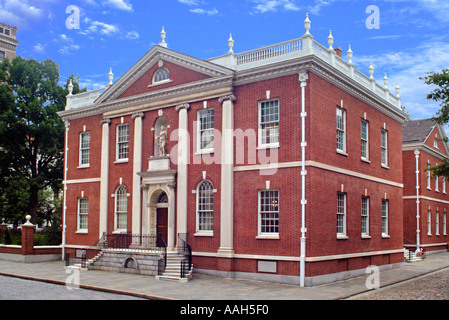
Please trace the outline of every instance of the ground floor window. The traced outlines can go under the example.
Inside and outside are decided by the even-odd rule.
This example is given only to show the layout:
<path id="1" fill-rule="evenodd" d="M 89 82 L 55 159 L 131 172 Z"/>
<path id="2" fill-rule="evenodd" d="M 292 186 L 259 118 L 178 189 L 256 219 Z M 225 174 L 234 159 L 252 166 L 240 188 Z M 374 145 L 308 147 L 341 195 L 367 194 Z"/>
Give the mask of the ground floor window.
<path id="1" fill-rule="evenodd" d="M 78 231 L 87 231 L 88 229 L 88 198 L 79 198 L 78 201 Z"/>
<path id="2" fill-rule="evenodd" d="M 115 218 L 116 230 L 127 230 L 127 190 L 125 186 L 121 185 L 116 189 L 115 198 Z"/>
<path id="3" fill-rule="evenodd" d="M 344 193 L 338 193 L 337 196 L 337 235 L 346 235 L 346 194 Z"/>

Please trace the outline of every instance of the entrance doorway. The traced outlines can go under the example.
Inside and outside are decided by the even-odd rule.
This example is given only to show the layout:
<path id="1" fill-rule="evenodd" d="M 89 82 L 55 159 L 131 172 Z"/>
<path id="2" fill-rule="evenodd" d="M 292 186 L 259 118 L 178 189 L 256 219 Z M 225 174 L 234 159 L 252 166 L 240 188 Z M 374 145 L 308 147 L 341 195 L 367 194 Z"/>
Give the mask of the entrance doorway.
<path id="1" fill-rule="evenodd" d="M 162 238 L 165 242 L 167 245 L 168 237 L 168 208 L 164 208 L 160 207 L 162 208 L 157 208 L 157 216 L 156 231 L 159 236 L 160 234 Z"/>

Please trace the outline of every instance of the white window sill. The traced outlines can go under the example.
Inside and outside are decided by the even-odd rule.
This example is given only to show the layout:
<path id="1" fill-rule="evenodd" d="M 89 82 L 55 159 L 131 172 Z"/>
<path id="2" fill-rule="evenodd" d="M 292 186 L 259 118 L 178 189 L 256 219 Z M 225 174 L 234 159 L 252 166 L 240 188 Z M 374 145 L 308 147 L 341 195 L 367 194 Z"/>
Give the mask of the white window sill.
<path id="1" fill-rule="evenodd" d="M 83 164 L 85 165 L 80 165 L 76 168 L 79 169 L 83 169 L 90 168 L 90 164 Z"/>
<path id="2" fill-rule="evenodd" d="M 127 230 L 121 229 L 117 230 L 115 230 L 111 233 L 116 234 L 126 234 L 127 232 Z"/>
<path id="3" fill-rule="evenodd" d="M 196 231 L 198 232 L 194 233 L 194 236 L 203 237 L 212 237 L 214 236 L 213 231 Z"/>
<path id="4" fill-rule="evenodd" d="M 115 161 L 114 164 L 128 163 L 128 158 L 124 159 L 120 159 Z"/>
<path id="5" fill-rule="evenodd" d="M 371 239 L 371 236 L 367 234 L 362 234 L 361 237 L 363 239 Z"/>
<path id="6" fill-rule="evenodd" d="M 388 170 L 390 169 L 388 165 L 382 164 L 381 163 L 381 167 Z"/>
<path id="7" fill-rule="evenodd" d="M 345 240 L 349 239 L 347 235 L 341 234 L 337 234 L 337 240 Z"/>
<path id="8" fill-rule="evenodd" d="M 371 161 L 365 158 L 361 157 L 361 161 L 369 164 L 371 163 Z"/>
<path id="9" fill-rule="evenodd" d="M 88 234 L 88 230 L 78 230 L 74 233 L 79 234 Z"/>
<path id="10" fill-rule="evenodd" d="M 270 144 L 266 144 L 260 145 L 256 148 L 256 150 L 260 150 L 273 149 L 280 148 L 280 147 L 279 143 L 274 143 Z"/>
<path id="11" fill-rule="evenodd" d="M 214 148 L 210 148 L 212 149 L 202 149 L 195 152 L 195 154 L 196 156 L 206 154 L 210 154 L 214 153 Z"/>
<path id="12" fill-rule="evenodd" d="M 256 239 L 262 239 L 273 240 L 277 240 L 279 239 L 279 235 L 277 234 L 261 234 L 257 236 L 256 235 Z"/>
<path id="13" fill-rule="evenodd" d="M 390 237 L 388 234 L 382 234 L 382 238 L 387 239 L 391 238 Z"/>
<path id="14" fill-rule="evenodd" d="M 342 155 L 348 157 L 348 153 L 345 152 L 345 151 L 338 149 L 336 149 L 336 153 L 340 155 Z"/>
<path id="15" fill-rule="evenodd" d="M 169 79 L 165 80 L 164 80 L 151 84 L 152 85 L 148 85 L 148 89 L 149 88 L 165 84 L 173 82 L 173 80 Z"/>

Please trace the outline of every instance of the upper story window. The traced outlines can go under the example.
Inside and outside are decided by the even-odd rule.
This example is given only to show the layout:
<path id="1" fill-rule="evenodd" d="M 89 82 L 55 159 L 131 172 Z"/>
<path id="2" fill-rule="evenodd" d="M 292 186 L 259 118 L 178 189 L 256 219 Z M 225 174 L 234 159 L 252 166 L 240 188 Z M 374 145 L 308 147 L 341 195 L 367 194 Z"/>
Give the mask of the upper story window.
<path id="1" fill-rule="evenodd" d="M 342 236 L 346 236 L 346 194 L 344 193 L 337 193 L 337 237 Z"/>
<path id="2" fill-rule="evenodd" d="M 438 139 L 436 135 L 434 142 L 434 147 L 437 148 L 438 148 Z"/>
<path id="3" fill-rule="evenodd" d="M 388 165 L 388 133 L 386 130 L 382 129 L 381 132 L 381 165 L 387 167 Z"/>
<path id="4" fill-rule="evenodd" d="M 0 51 L 0 63 L 5 57 L 5 53 L 6 52 Z"/>
<path id="5" fill-rule="evenodd" d="M 164 82 L 168 82 L 170 79 L 170 73 L 168 69 L 164 67 L 159 67 L 155 72 L 153 76 L 153 84 L 161 83 Z"/>
<path id="6" fill-rule="evenodd" d="M 88 229 L 88 210 L 89 212 L 88 198 L 79 198 L 78 201 L 78 231 L 87 231 Z"/>
<path id="7" fill-rule="evenodd" d="M 369 148 L 368 131 L 369 125 L 367 121 L 362 119 L 361 122 L 361 158 L 365 160 L 368 160 L 369 158 Z"/>
<path id="8" fill-rule="evenodd" d="M 123 124 L 117 126 L 117 160 L 127 160 L 129 156 L 129 124 Z"/>
<path id="9" fill-rule="evenodd" d="M 273 100 L 265 101 L 259 103 L 259 146 L 271 145 L 275 146 L 279 145 L 279 102 L 278 98 Z"/>
<path id="10" fill-rule="evenodd" d="M 431 190 L 431 178 L 430 173 L 431 175 L 430 170 L 430 164 L 427 164 L 427 171 L 426 175 L 427 185 L 427 189 Z"/>
<path id="11" fill-rule="evenodd" d="M 346 151 L 346 112 L 343 108 L 337 107 L 336 112 L 336 123 L 337 145 L 337 151 L 339 151 L 345 153 Z"/>
<path id="12" fill-rule="evenodd" d="M 198 140 L 197 151 L 214 151 L 214 109 L 207 109 L 198 111 Z"/>
<path id="13" fill-rule="evenodd" d="M 4 31 L 5 35 L 10 35 L 11 31 L 10 29 L 5 29 Z"/>
<path id="14" fill-rule="evenodd" d="M 84 132 L 80 134 L 80 166 L 88 166 L 90 163 L 90 145 L 91 139 L 90 132 Z"/>
<path id="15" fill-rule="evenodd" d="M 388 230 L 388 219 L 389 205 L 389 201 L 385 199 L 382 199 L 382 234 L 383 236 L 387 236 L 389 231 Z"/>

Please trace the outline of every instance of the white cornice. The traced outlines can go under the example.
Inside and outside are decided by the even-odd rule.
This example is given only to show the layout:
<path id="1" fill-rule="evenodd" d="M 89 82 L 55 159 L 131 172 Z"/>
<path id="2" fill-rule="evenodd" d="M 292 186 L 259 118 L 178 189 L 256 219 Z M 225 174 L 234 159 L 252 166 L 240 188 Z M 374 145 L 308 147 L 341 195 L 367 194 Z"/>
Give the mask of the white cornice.
<path id="1" fill-rule="evenodd" d="M 402 147 L 402 151 L 413 151 L 417 149 L 418 150 L 426 152 L 433 156 L 434 156 L 441 160 L 449 157 L 421 142 L 417 142 L 415 143 L 411 143 L 403 144 Z"/>

